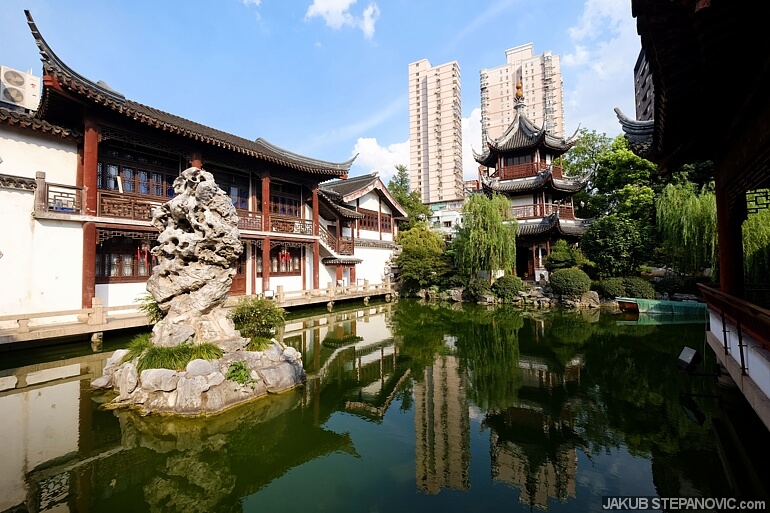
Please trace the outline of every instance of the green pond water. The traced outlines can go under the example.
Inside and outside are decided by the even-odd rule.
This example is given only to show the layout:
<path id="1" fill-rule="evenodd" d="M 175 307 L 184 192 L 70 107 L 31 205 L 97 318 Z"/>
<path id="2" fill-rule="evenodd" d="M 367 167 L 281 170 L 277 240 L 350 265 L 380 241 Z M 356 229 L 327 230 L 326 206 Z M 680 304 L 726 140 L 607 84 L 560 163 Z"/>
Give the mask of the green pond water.
<path id="1" fill-rule="evenodd" d="M 716 361 L 705 343 L 705 323 L 667 323 L 665 318 L 639 321 L 610 312 L 527 311 L 471 305 L 433 305 L 404 300 L 365 307 L 291 313 L 279 338 L 302 352 L 308 379 L 305 387 L 204 419 L 163 418 L 101 408 L 104 397 L 89 391 L 90 378 L 100 375 L 106 357 L 129 341 L 130 335 L 107 337 L 102 348 L 92 352 L 87 343 L 3 354 L 0 384 L 16 378 L 17 387 L 0 392 L 0 511 L 103 512 L 372 512 L 601 511 L 603 495 L 767 498 L 770 485 L 768 433 L 739 394 L 712 376 L 687 375 L 678 369 L 678 355 L 686 345 L 704 356 L 694 374 L 712 374 Z"/>

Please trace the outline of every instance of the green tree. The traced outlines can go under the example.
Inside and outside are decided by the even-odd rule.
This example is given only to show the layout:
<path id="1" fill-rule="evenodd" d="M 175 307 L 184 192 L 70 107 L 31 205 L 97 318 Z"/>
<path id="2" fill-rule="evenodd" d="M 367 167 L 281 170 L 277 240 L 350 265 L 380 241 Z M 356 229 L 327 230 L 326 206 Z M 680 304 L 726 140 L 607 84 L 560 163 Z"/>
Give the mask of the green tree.
<path id="1" fill-rule="evenodd" d="M 763 209 L 754 214 L 749 214 L 742 227 L 744 252 L 745 258 L 744 264 L 746 280 L 748 284 L 757 284 L 765 282 L 770 274 L 770 209 Z M 769 306 L 766 302 L 763 306 Z"/>
<path id="2" fill-rule="evenodd" d="M 591 225 L 583 236 L 582 241 L 582 248 L 586 257 L 594 263 L 599 278 L 630 275 L 636 273 L 640 264 L 645 262 L 651 250 L 652 236 L 649 227 L 645 227 L 636 221 L 620 214 L 610 214 L 598 220 Z"/>
<path id="3" fill-rule="evenodd" d="M 408 215 L 408 220 L 399 222 L 400 229 L 407 230 L 424 221 L 432 214 L 430 207 L 423 204 L 417 191 L 410 191 L 409 179 L 409 175 L 407 167 L 403 165 L 395 165 L 397 172 L 390 180 L 387 185 L 388 190 L 394 198 L 406 211 Z"/>
<path id="4" fill-rule="evenodd" d="M 444 252 L 445 244 L 441 236 L 431 230 L 424 224 L 419 224 L 406 231 L 400 232 L 398 238 L 402 251 L 397 260 L 402 290 L 406 295 L 439 284 L 442 279 L 451 269 Z"/>
<path id="5" fill-rule="evenodd" d="M 590 131 L 583 127 L 579 132 L 574 146 L 562 157 L 561 162 L 564 172 L 568 176 L 591 176 L 595 174 L 599 164 L 599 158 L 602 154 L 610 149 L 612 144 L 612 139 L 603 133 L 599 134 L 595 131 Z"/>
<path id="6" fill-rule="evenodd" d="M 551 248 L 551 253 L 546 257 L 545 266 L 547 270 L 552 271 L 559 269 L 570 268 L 575 267 L 579 268 L 589 263 L 580 249 L 574 246 L 570 246 L 565 240 L 559 238 Z"/>
<path id="7" fill-rule="evenodd" d="M 501 270 L 508 271 L 514 268 L 516 257 L 516 237 L 518 233 L 518 225 L 512 213 L 510 201 L 504 196 L 496 194 L 491 197 L 477 194 L 470 197 L 463 206 L 463 224 L 452 244 L 456 266 L 470 278 L 475 278 L 480 270 L 493 271 Z"/>
<path id="8" fill-rule="evenodd" d="M 687 182 L 676 184 L 670 184 L 665 187 L 656 201 L 657 213 L 657 225 L 663 240 L 665 254 L 670 264 L 683 273 L 692 275 L 708 267 L 716 269 L 717 257 L 716 201 L 714 193 L 708 190 L 697 193 L 695 184 Z"/>

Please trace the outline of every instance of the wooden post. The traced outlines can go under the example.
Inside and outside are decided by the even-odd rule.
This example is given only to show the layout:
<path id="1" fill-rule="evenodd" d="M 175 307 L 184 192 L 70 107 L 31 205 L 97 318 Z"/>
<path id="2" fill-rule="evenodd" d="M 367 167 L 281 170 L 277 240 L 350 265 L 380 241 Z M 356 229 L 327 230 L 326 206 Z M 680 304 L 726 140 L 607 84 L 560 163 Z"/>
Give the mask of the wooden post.
<path id="1" fill-rule="evenodd" d="M 95 281 L 96 259 L 96 248 L 97 242 L 96 227 L 93 222 L 86 222 L 83 226 L 82 266 L 81 308 L 87 308 L 91 307 L 93 298 L 95 298 Z"/>
<path id="2" fill-rule="evenodd" d="M 45 182 L 46 173 L 38 170 L 35 177 L 36 186 L 34 194 L 34 212 L 45 212 L 48 208 L 47 191 L 46 180 Z"/>
<path id="3" fill-rule="evenodd" d="M 266 173 L 263 177 L 261 182 L 262 196 L 262 209 L 263 231 L 270 231 L 270 176 Z"/>
<path id="4" fill-rule="evenodd" d="M 98 161 L 98 125 L 92 118 L 88 117 L 85 121 L 84 126 L 85 130 L 83 142 L 83 185 L 85 188 L 86 194 L 85 215 L 97 215 L 97 183 Z"/>
<path id="5" fill-rule="evenodd" d="M 721 291 L 744 300 L 744 287 L 742 233 L 742 223 L 746 216 L 746 204 L 745 193 L 738 198 L 731 211 L 724 178 L 720 179 L 725 173 L 723 169 L 715 173 L 716 183 L 717 226 L 720 282 Z"/>
<path id="6" fill-rule="evenodd" d="M 314 242 L 313 251 L 313 289 L 319 289 L 319 277 L 320 255 L 320 242 L 317 238 Z"/>
<path id="7" fill-rule="evenodd" d="M 191 153 L 190 162 L 191 167 L 195 167 L 201 169 L 202 169 L 202 156 L 200 151 L 196 150 Z"/>
<path id="8" fill-rule="evenodd" d="M 270 253 L 270 237 L 266 237 L 262 243 L 262 293 L 263 293 L 270 288 L 269 285 L 271 268 Z"/>
<path id="9" fill-rule="evenodd" d="M 319 235 L 319 208 L 318 189 L 318 185 L 314 184 L 312 188 L 312 209 L 313 235 L 318 238 Z"/>

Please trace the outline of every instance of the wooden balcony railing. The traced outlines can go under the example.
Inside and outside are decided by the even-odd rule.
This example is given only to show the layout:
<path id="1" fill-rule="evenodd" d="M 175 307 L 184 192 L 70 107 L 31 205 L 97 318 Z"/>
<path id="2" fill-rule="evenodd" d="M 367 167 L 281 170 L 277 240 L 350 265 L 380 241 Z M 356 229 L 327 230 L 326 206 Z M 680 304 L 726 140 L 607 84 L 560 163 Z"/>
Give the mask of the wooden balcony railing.
<path id="1" fill-rule="evenodd" d="M 98 191 L 98 216 L 115 217 L 130 219 L 147 221 L 151 220 L 154 209 L 161 206 L 165 201 L 164 199 L 154 199 L 137 195 L 125 194 L 103 191 Z"/>
<path id="2" fill-rule="evenodd" d="M 328 248 L 340 255 L 353 255 L 354 249 L 353 239 L 347 238 L 338 238 L 333 235 L 323 226 L 319 226 L 319 235 L 322 243 Z"/>
<path id="3" fill-rule="evenodd" d="M 725 293 L 713 287 L 703 284 L 698 285 L 710 308 L 720 313 L 740 331 L 747 334 L 766 349 L 770 350 L 770 310 L 761 307 Z"/>
<path id="4" fill-rule="evenodd" d="M 529 204 L 511 207 L 512 214 L 518 219 L 524 219 L 541 218 L 558 212 L 559 217 L 563 219 L 575 219 L 574 208 L 570 205 L 544 204 Z"/>
<path id="5" fill-rule="evenodd" d="M 554 178 L 560 179 L 564 178 L 561 166 L 550 166 L 544 162 L 531 162 L 533 163 L 520 164 L 509 166 L 501 166 L 497 173 L 498 178 L 501 180 L 506 180 L 530 177 L 534 176 L 550 167 L 551 167 Z"/>
<path id="6" fill-rule="evenodd" d="M 82 214 L 84 202 L 84 188 L 75 186 L 64 185 L 46 182 L 44 194 L 44 208 L 50 212 L 56 212 Z"/>
<path id="7" fill-rule="evenodd" d="M 236 209 L 238 217 L 238 228 L 242 230 L 250 230 L 259 231 L 263 230 L 263 218 L 261 213 L 238 209 Z"/>
<path id="8" fill-rule="evenodd" d="M 272 215 L 270 218 L 270 231 L 276 232 L 309 235 L 313 236 L 313 224 L 311 220 L 306 220 L 288 217 L 283 217 Z"/>

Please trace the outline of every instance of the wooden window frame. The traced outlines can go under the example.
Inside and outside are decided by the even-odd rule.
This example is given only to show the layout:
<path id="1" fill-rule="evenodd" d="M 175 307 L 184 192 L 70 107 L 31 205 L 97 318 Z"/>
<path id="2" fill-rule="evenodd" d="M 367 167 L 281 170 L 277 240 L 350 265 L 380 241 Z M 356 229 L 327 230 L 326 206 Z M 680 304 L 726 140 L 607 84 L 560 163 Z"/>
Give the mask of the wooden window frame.
<path id="1" fill-rule="evenodd" d="M 152 268 L 157 264 L 157 260 L 150 253 L 150 248 L 157 245 L 156 241 L 143 241 L 127 237 L 114 237 L 96 246 L 95 275 L 95 283 L 100 284 L 127 283 L 139 283 L 146 282 L 152 274 Z M 112 274 L 112 265 L 117 266 L 116 274 Z M 147 252 L 142 247 L 148 243 Z M 146 265 L 141 265 L 146 261 Z"/>

